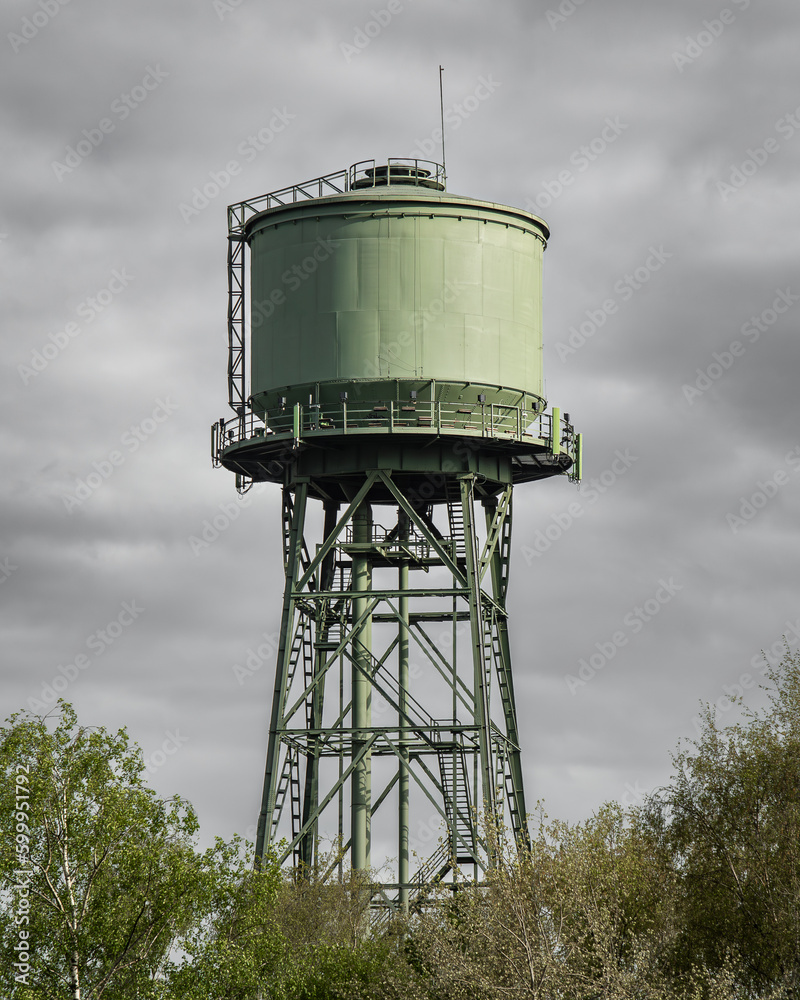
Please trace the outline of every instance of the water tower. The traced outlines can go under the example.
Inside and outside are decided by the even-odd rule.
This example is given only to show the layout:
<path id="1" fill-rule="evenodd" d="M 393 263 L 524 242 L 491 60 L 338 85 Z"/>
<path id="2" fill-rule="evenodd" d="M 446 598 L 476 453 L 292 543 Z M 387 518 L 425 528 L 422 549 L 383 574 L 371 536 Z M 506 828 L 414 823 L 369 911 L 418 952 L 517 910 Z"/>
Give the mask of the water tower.
<path id="1" fill-rule="evenodd" d="M 264 577 L 285 580 L 256 854 L 277 844 L 286 863 L 315 865 L 326 847 L 339 847 L 356 870 L 383 864 L 375 905 L 408 907 L 433 882 L 477 878 L 492 865 L 491 820 L 501 823 L 520 841 L 528 836 L 506 609 L 514 485 L 558 475 L 580 478 L 581 439 L 557 407 L 548 412 L 543 390 L 541 308 L 542 257 L 550 231 L 542 220 L 522 210 L 448 193 L 442 166 L 422 160 L 391 159 L 384 165 L 369 161 L 229 207 L 228 399 L 235 415 L 212 426 L 212 459 L 235 473 L 240 491 L 262 481 L 283 487 L 282 560 L 265 553 Z"/>

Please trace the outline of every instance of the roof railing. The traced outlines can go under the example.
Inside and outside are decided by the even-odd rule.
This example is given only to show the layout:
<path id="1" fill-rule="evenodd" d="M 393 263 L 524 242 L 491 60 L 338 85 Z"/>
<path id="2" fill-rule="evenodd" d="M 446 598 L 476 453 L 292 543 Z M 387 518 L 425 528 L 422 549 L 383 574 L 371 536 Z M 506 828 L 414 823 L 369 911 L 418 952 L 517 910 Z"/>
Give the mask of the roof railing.
<path id="1" fill-rule="evenodd" d="M 242 235 L 250 218 L 260 212 L 351 190 L 395 184 L 411 185 L 442 190 L 446 187 L 446 175 L 442 165 L 433 161 L 416 158 L 389 158 L 383 163 L 373 159 L 360 161 L 347 168 L 280 189 L 228 206 L 228 226 L 230 235 Z"/>

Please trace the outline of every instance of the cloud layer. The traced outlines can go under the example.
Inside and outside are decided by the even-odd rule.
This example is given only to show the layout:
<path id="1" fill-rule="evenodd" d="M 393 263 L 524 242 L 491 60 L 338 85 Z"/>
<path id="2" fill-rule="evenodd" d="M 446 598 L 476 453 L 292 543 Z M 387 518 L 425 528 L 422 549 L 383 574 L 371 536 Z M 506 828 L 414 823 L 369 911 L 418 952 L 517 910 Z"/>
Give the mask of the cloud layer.
<path id="1" fill-rule="evenodd" d="M 261 5 L 254 0 L 127 4 L 117 0 L 23 0 L 0 12 L 3 206 L 0 215 L 5 340 L 0 548 L 4 717 L 62 677 L 84 723 L 126 727 L 155 761 L 150 780 L 164 795 L 177 790 L 197 804 L 206 837 L 248 831 L 258 814 L 271 686 L 271 665 L 239 685 L 232 668 L 278 624 L 281 582 L 279 497 L 260 489 L 209 547 L 193 552 L 189 538 L 237 499 L 229 476 L 209 466 L 207 427 L 225 411 L 225 205 L 371 157 L 402 156 L 438 142 L 438 65 L 444 64 L 449 188 L 458 193 L 531 209 L 553 228 L 545 260 L 546 377 L 549 401 L 568 410 L 587 441 L 586 481 L 580 489 L 560 480 L 518 489 L 511 604 L 517 697 L 524 715 L 527 798 L 543 798 L 551 815 L 580 819 L 608 798 L 634 798 L 669 778 L 669 752 L 680 737 L 692 737 L 699 699 L 718 702 L 724 719 L 743 674 L 759 681 L 758 650 L 773 647 L 800 617 L 797 586 L 800 438 L 795 380 L 800 362 L 800 117 L 795 51 L 797 7 L 788 0 L 709 6 L 564 0 L 550 5 L 408 0 Z M 182 209 L 208 184 L 221 189 L 191 214 Z M 481 80 L 494 84 L 486 100 L 469 100 Z M 760 692 L 749 684 L 745 702 L 757 705 Z"/>

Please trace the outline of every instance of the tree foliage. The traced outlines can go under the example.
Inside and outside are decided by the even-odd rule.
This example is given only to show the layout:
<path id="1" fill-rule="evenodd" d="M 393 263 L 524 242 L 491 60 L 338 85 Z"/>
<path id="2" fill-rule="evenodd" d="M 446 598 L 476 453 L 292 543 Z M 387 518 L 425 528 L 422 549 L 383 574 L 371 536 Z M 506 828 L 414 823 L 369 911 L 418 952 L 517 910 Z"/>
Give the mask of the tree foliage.
<path id="1" fill-rule="evenodd" d="M 123 729 L 115 734 L 79 726 L 72 707 L 62 702 L 55 726 L 26 714 L 14 716 L 0 733 L 1 811 L 4 817 L 16 816 L 16 836 L 3 837 L 0 849 L 0 870 L 5 878 L 7 907 L 0 944 L 7 968 L 11 968 L 20 930 L 26 930 L 31 952 L 30 974 L 13 982 L 8 997 L 68 997 L 85 1000 L 155 996 L 157 978 L 175 938 L 195 918 L 204 888 L 204 863 L 191 846 L 198 823 L 190 806 L 179 799 L 162 801 L 142 783 L 143 761 Z M 26 775 L 27 796 L 18 796 L 17 776 Z M 25 915 L 21 913 L 21 899 L 28 899 Z"/>
<path id="2" fill-rule="evenodd" d="M 694 965 L 715 971 L 732 964 L 745 995 L 759 995 L 773 988 L 785 990 L 788 996 L 800 996 L 800 657 L 788 653 L 779 667 L 765 670 L 770 683 L 768 708 L 758 713 L 744 710 L 744 721 L 721 730 L 711 709 L 705 711 L 702 731 L 698 739 L 675 755 L 674 782 L 652 799 L 642 818 L 660 839 L 671 860 L 679 887 L 678 929 L 673 950 L 674 966 L 681 972 Z"/>
<path id="3" fill-rule="evenodd" d="M 675 778 L 642 808 L 626 814 L 617 806 L 607 806 L 588 821 L 574 826 L 558 822 L 541 827 L 529 850 L 503 855 L 483 887 L 466 887 L 420 916 L 411 936 L 413 962 L 424 972 L 432 998 L 532 998 L 568 1000 L 607 998 L 714 1000 L 725 998 L 797 1000 L 800 995 L 800 658 L 788 652 L 780 666 L 764 670 L 770 683 L 768 708 L 758 712 L 743 710 L 743 721 L 721 730 L 711 709 L 706 710 L 701 736 L 674 754 Z"/>
<path id="4" fill-rule="evenodd" d="M 653 843 L 628 821 L 619 807 L 607 806 L 589 821 L 573 827 L 560 822 L 542 826 L 529 849 L 503 853 L 481 889 L 466 887 L 450 901 L 429 909 L 419 919 L 412 938 L 413 955 L 427 974 L 433 998 L 462 998 L 640 997 L 644 1000 L 663 996 L 662 954 L 671 934 L 672 912 L 659 904 L 670 899 L 670 874 Z"/>
<path id="5" fill-rule="evenodd" d="M 251 855 L 235 854 L 228 846 L 226 876 L 220 881 L 205 920 L 184 939 L 185 954 L 169 975 L 169 1000 L 237 1000 L 260 997 L 278 1000 L 364 1000 L 383 996 L 389 1000 L 409 1000 L 422 995 L 414 992 L 415 975 L 390 939 L 369 936 L 369 889 L 363 878 L 351 873 L 342 883 L 323 878 L 314 870 L 287 877 L 273 858 L 264 859 L 255 871 Z"/>
<path id="6" fill-rule="evenodd" d="M 492 831 L 498 862 L 481 883 L 441 887 L 407 919 L 369 931 L 371 884 L 361 873 L 327 878 L 336 865 L 287 874 L 272 856 L 254 870 L 252 847 L 235 838 L 200 855 L 193 845 L 197 822 L 187 802 L 159 799 L 143 783 L 141 753 L 124 734 L 81 728 L 70 706 L 62 704 L 57 721 L 17 715 L 0 731 L 1 813 L 14 818 L 0 847 L 0 867 L 6 888 L 0 895 L 0 951 L 9 969 L 18 958 L 21 929 L 30 955 L 30 974 L 5 991 L 11 1000 L 62 998 L 134 1000 L 586 1000 L 800 1000 L 800 658 L 787 654 L 781 666 L 765 672 L 770 682 L 768 707 L 722 730 L 709 708 L 699 738 L 677 751 L 673 780 L 636 811 L 609 804 L 579 825 L 542 821 L 528 848 L 517 850 Z M 28 901 L 23 915 L 19 895 L 24 881 Z M 14 840 L 21 827 L 26 845 Z"/>

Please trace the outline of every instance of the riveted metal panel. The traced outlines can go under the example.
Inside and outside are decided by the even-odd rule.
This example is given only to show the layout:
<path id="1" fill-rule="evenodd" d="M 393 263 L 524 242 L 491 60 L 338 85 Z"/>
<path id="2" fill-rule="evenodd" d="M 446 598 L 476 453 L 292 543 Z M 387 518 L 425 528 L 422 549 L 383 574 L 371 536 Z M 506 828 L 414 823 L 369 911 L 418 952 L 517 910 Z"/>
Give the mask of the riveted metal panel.
<path id="1" fill-rule="evenodd" d="M 503 390 L 542 396 L 541 261 L 548 231 L 542 222 L 518 210 L 450 196 L 428 197 L 383 189 L 382 194 L 362 193 L 318 199 L 263 213 L 247 225 L 251 256 L 252 348 L 252 394 L 257 407 L 270 408 L 281 395 L 292 401 L 292 388 L 316 383 L 340 385 L 368 378 L 410 379 L 472 384 L 491 401 L 503 400 Z"/>

